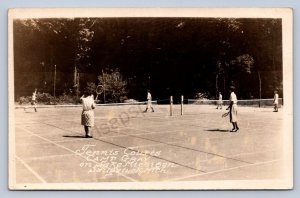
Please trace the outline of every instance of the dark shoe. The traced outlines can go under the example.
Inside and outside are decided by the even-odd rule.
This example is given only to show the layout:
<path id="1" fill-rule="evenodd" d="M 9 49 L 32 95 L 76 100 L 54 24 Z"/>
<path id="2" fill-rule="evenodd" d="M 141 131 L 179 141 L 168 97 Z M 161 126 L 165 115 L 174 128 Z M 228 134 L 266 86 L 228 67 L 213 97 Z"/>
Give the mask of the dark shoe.
<path id="1" fill-rule="evenodd" d="M 89 135 L 85 135 L 86 138 L 91 138 L 93 137 Z"/>
<path id="2" fill-rule="evenodd" d="M 235 132 L 236 130 L 234 127 L 231 131 L 230 129 L 230 132 Z"/>
<path id="3" fill-rule="evenodd" d="M 238 128 L 236 128 L 235 131 L 236 132 L 240 129 Z"/>

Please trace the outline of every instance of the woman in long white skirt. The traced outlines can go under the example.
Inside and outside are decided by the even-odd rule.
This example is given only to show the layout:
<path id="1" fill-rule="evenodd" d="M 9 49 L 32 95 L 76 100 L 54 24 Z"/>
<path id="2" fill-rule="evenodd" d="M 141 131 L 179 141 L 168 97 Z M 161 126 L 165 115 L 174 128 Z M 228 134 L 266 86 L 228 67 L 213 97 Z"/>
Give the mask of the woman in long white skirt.
<path id="1" fill-rule="evenodd" d="M 237 116 L 238 112 L 237 99 L 235 92 L 234 94 L 235 87 L 231 86 L 230 89 L 231 94 L 230 95 L 230 104 L 228 108 L 226 109 L 229 110 L 230 110 L 230 122 L 231 122 L 233 126 L 233 130 L 232 128 L 231 132 L 235 132 L 239 130 L 239 128 L 237 124 L 238 117 Z"/>

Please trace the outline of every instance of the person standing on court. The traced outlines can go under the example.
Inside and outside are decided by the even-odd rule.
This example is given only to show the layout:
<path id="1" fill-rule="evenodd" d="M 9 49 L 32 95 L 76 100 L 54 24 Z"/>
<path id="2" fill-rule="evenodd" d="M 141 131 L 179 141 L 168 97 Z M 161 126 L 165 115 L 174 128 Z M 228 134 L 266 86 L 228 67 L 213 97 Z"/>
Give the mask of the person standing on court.
<path id="1" fill-rule="evenodd" d="M 95 109 L 95 104 L 93 94 L 88 92 L 85 92 L 83 96 L 80 99 L 82 103 L 83 108 L 81 116 L 81 125 L 83 125 L 85 130 L 85 137 L 88 138 L 92 138 L 92 133 L 91 129 L 94 125 L 94 113 L 93 109 Z"/>
<path id="2" fill-rule="evenodd" d="M 36 99 L 37 89 L 34 89 L 36 90 L 32 93 L 31 104 L 32 105 L 33 105 L 35 112 L 37 112 Z"/>
<path id="3" fill-rule="evenodd" d="M 219 92 L 218 103 L 216 110 L 217 109 L 220 107 L 221 110 L 222 108 L 222 102 L 223 104 L 222 100 L 222 96 L 221 92 Z"/>
<path id="4" fill-rule="evenodd" d="M 274 98 L 273 102 L 274 106 L 274 111 L 272 112 L 278 112 L 278 103 L 279 97 L 278 92 L 276 89 L 274 92 Z"/>
<path id="5" fill-rule="evenodd" d="M 154 111 L 154 110 L 152 106 L 152 98 L 149 88 L 147 91 L 147 106 L 145 111 L 143 112 L 147 112 L 149 108 L 151 108 L 153 113 Z"/>
<path id="6" fill-rule="evenodd" d="M 234 91 L 235 91 L 235 87 L 233 86 L 231 86 L 230 89 L 231 94 L 230 95 L 230 104 L 228 108 L 225 110 L 229 110 L 230 112 L 230 122 L 231 122 L 233 126 L 233 130 L 232 128 L 231 132 L 236 132 L 240 129 L 239 128 L 237 124 L 237 115 L 238 111 L 237 102 L 237 97 Z"/>

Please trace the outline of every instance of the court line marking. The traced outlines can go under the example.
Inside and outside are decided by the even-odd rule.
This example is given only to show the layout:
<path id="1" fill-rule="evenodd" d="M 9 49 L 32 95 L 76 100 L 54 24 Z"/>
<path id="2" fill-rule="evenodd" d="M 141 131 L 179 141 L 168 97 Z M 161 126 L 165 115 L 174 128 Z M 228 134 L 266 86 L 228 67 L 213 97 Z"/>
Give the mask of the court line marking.
<path id="1" fill-rule="evenodd" d="M 108 137 L 118 137 L 131 136 L 133 135 L 138 136 L 142 136 L 150 134 L 160 134 L 173 133 L 180 132 L 183 130 L 181 129 L 177 130 L 169 131 L 168 130 L 163 132 L 151 132 L 147 130 L 134 128 L 130 127 L 123 127 L 126 128 L 132 129 L 138 131 L 143 131 L 148 133 L 142 133 L 126 134 L 126 136 L 124 133 L 125 132 L 118 132 L 115 130 L 112 132 L 117 133 L 122 133 L 124 134 L 124 135 L 114 136 L 105 136 Z M 234 137 L 232 136 L 225 136 L 225 133 L 224 136 L 220 137 L 209 137 L 210 141 L 212 139 L 224 139 L 224 138 L 228 139 Z M 261 134 L 265 134 L 265 132 L 253 132 L 250 134 L 255 134 L 259 135 Z M 191 129 L 194 131 L 183 131 L 186 133 L 193 133 L 197 130 L 195 129 Z M 248 135 L 246 134 L 242 134 L 243 137 Z M 203 139 L 198 139 L 200 140 L 204 140 L 207 138 L 201 138 Z M 276 134 L 278 133 L 274 132 L 272 133 Z M 209 129 L 211 128 L 206 128 Z M 251 128 L 246 128 L 249 129 Z M 179 140 L 181 140 L 180 138 Z M 183 143 L 185 143 L 184 141 Z"/>
<path id="2" fill-rule="evenodd" d="M 55 125 L 47 124 L 49 125 L 60 129 L 65 131 L 67 130 L 54 126 Z M 143 138 L 133 135 L 128 135 L 131 136 L 132 136 L 143 139 Z M 152 141 L 158 142 L 160 141 L 151 140 L 153 139 L 146 139 Z M 139 129 L 131 128 L 135 130 L 141 130 Z M 171 143 L 171 146 L 178 146 L 176 145 L 172 145 Z M 161 143 L 166 144 L 165 142 L 161 142 Z M 190 148 L 182 147 L 188 149 Z M 149 131 L 145 131 L 148 132 L 149 134 Z M 119 146 L 121 145 L 116 145 Z M 204 151 L 199 151 L 202 152 Z M 232 159 L 235 160 L 237 159 Z M 206 153 L 205 151 L 204 153 Z M 209 152 L 208 154 L 210 154 Z M 214 153 L 213 155 L 215 155 Z"/>
<path id="3" fill-rule="evenodd" d="M 23 164 L 35 177 L 43 183 L 47 183 L 46 180 L 45 180 L 36 172 L 24 161 L 19 157 L 15 154 L 15 158 Z"/>
<path id="4" fill-rule="evenodd" d="M 211 152 L 203 151 L 192 148 L 187 147 L 179 145 L 175 144 L 177 143 L 173 144 L 169 143 L 160 141 L 147 138 L 145 138 L 133 135 L 130 135 L 130 136 L 138 138 L 143 139 L 150 141 L 156 142 L 171 146 L 182 148 L 188 150 L 196 151 L 196 152 L 208 154 L 217 156 L 223 158 L 227 159 L 241 162 L 249 164 L 250 163 L 251 165 L 251 162 L 243 161 L 245 160 L 240 160 L 228 157 L 218 154 L 213 153 Z"/>
<path id="5" fill-rule="evenodd" d="M 181 166 L 189 169 L 195 170 L 201 172 L 205 172 L 205 171 L 195 168 L 182 164 L 181 164 L 177 162 L 175 162 L 171 160 L 165 159 L 161 157 L 151 155 L 147 153 L 145 153 L 135 149 L 131 149 L 134 147 L 128 147 L 116 144 L 108 141 L 103 141 L 105 140 L 94 138 L 97 140 L 110 144 L 114 145 L 118 147 L 124 148 L 129 150 L 142 153 L 151 157 L 159 159 L 165 161 Z"/>
<path id="6" fill-rule="evenodd" d="M 40 138 L 53 144 L 59 147 L 71 152 L 72 153 L 76 154 L 76 156 L 78 156 L 86 160 L 88 160 L 82 156 L 77 154 L 77 153 L 70 149 L 54 142 L 50 140 L 48 140 L 48 139 L 33 133 L 30 131 L 26 129 L 19 127 L 20 128 L 27 132 L 28 133 L 32 134 Z M 122 176 L 132 181 L 137 182 L 139 181 L 137 180 L 136 180 L 126 175 L 119 173 L 117 173 L 117 174 Z M 99 163 L 93 160 L 89 160 L 92 161 L 97 164 L 99 164 Z"/>
<path id="7" fill-rule="evenodd" d="M 159 123 L 159 125 L 165 126 L 164 125 L 159 119 L 159 122 L 156 122 L 158 120 L 150 120 L 150 122 L 152 122 L 156 123 L 156 125 Z M 252 121 L 250 122 L 255 122 L 272 124 L 272 123 L 260 120 L 256 120 L 258 121 Z M 199 127 L 201 125 L 190 124 L 184 123 L 180 123 L 182 124 L 177 124 L 179 125 L 183 124 L 186 125 Z M 206 120 L 201 118 L 196 119 L 193 117 L 192 121 L 198 120 L 198 121 L 201 120 Z M 170 122 L 178 122 L 178 120 L 167 120 Z M 38 124 L 40 122 L 34 122 L 36 123 L 30 122 L 27 124 L 36 124 L 34 123 Z M 188 117 L 184 117 L 185 119 L 184 121 L 191 121 L 190 119 L 186 119 Z M 63 121 L 74 122 L 73 120 L 72 120 L 65 120 Z M 112 118 L 105 118 L 102 120 L 107 120 Z M 129 117 L 132 118 L 142 118 L 140 117 Z M 161 118 L 161 116 L 156 116 L 157 118 Z M 17 124 L 23 124 L 19 122 L 19 123 L 17 122 Z M 116 117 L 114 118 L 118 118 L 120 117 Z M 146 118 L 150 118 L 152 117 L 148 117 Z M 184 119 L 179 119 L 182 120 Z M 180 118 L 182 118 L 181 116 Z M 45 124 L 47 124 L 46 122 Z M 51 125 L 50 123 L 49 125 Z"/>
<path id="8" fill-rule="evenodd" d="M 111 131 L 114 133 L 121 133 L 125 135 L 106 136 L 104 137 L 123 137 L 135 135 L 136 136 L 152 134 L 161 134 L 170 133 L 174 133 L 182 131 L 181 129 L 177 130 L 169 131 L 169 130 L 162 132 L 151 132 L 148 130 L 140 129 L 132 127 L 128 127 L 124 126 L 122 129 L 127 129 L 125 128 L 131 129 L 137 131 L 143 131 L 147 133 L 126 134 L 121 132 L 119 132 L 116 130 Z M 67 131 L 72 132 L 72 131 L 64 129 L 60 127 L 58 127 L 52 124 L 45 123 L 39 122 L 41 123 L 34 123 L 37 124 L 43 124 L 57 128 L 63 131 Z M 211 137 L 208 139 L 228 139 L 233 137 L 231 136 L 226 136 L 228 137 L 223 136 L 221 137 Z M 192 129 L 192 132 L 190 131 L 185 131 L 185 133 L 190 133 L 196 132 L 194 131 L 198 129 Z M 265 134 L 265 132 L 253 132 L 258 135 L 261 134 Z M 242 128 L 245 129 L 252 129 L 249 127 L 245 127 L 247 128 Z M 243 134 L 242 136 L 247 136 L 247 134 Z M 201 125 L 193 125 L 198 127 Z M 184 124 L 184 123 L 182 124 L 187 125 L 189 124 Z M 75 121 L 71 121 L 69 122 L 73 122 Z M 209 129 L 211 128 L 206 128 Z M 64 142 L 63 140 L 62 142 Z M 183 143 L 185 143 L 184 141 Z M 204 129 L 205 131 L 205 128 Z M 70 141 L 71 143 L 71 140 Z"/>
<path id="9" fill-rule="evenodd" d="M 232 158 L 228 158 L 228 157 L 217 154 L 214 154 L 210 152 L 202 151 L 192 148 L 188 147 L 186 147 L 185 142 L 183 142 L 184 146 L 173 144 L 169 144 L 165 142 L 163 142 L 156 140 L 145 138 L 137 136 L 134 134 L 132 135 L 128 135 L 130 136 L 137 137 L 143 139 L 152 141 L 159 142 L 163 144 L 171 145 L 172 146 L 179 147 L 192 150 L 205 153 L 208 154 L 215 155 L 221 157 L 230 159 L 243 162 L 248 163 L 252 164 L 250 163 L 252 162 L 242 161 L 244 160 L 239 160 Z M 208 138 L 211 139 L 215 139 L 232 138 L 232 136 L 228 137 L 222 137 Z M 148 131 L 144 130 L 143 131 L 151 133 Z M 257 132 L 260 134 L 262 134 L 262 132 Z M 130 128 L 133 129 L 135 128 Z M 127 128 L 129 128 L 128 126 Z M 122 133 L 121 131 L 120 133 Z M 147 135 L 146 133 L 145 135 Z M 176 143 L 175 141 L 174 143 Z"/>
<path id="10" fill-rule="evenodd" d="M 251 165 L 251 162 L 243 161 L 245 160 L 240 160 L 228 157 L 218 154 L 216 154 L 211 152 L 203 151 L 191 148 L 190 148 L 183 146 L 180 145 L 163 142 L 160 141 L 147 138 L 140 137 L 135 135 L 129 135 L 129 136 L 138 138 L 143 139 L 150 141 L 161 143 L 172 146 L 182 148 L 189 150 L 191 150 L 202 153 L 213 155 L 223 158 L 227 159 L 241 162 L 249 164 L 250 163 Z M 42 122 L 41 123 L 57 128 L 65 131 L 69 131 L 51 124 L 47 124 Z M 191 169 L 201 171 L 203 170 L 194 169 L 196 168 L 190 167 L 179 163 L 177 164 L 185 167 L 189 167 Z M 98 139 L 98 140 L 115 145 L 122 147 L 124 147 L 123 146 L 115 144 L 110 142 L 104 141 L 102 139 Z M 175 165 L 176 163 L 177 162 L 172 161 L 162 158 L 161 159 L 174 163 Z M 136 130 L 135 128 L 127 127 L 125 128 L 134 129 Z M 147 132 L 149 133 L 149 131 L 145 130 L 141 130 Z M 121 131 L 120 133 L 122 133 Z M 95 137 L 94 139 L 96 139 Z M 125 146 L 124 148 L 126 148 Z"/>
<path id="11" fill-rule="evenodd" d="M 151 139 L 142 137 L 136 135 L 127 135 L 132 137 L 143 139 L 150 141 L 157 142 L 168 145 L 183 148 L 188 150 L 192 150 L 194 151 L 208 154 L 213 155 L 224 158 L 228 159 L 242 162 L 246 163 L 250 163 L 251 165 L 251 162 L 247 162 L 247 161 L 235 159 L 231 157 L 224 156 L 220 154 L 216 154 L 211 152 L 203 151 L 188 147 L 184 144 L 186 143 L 184 141 L 183 144 L 185 146 L 179 145 L 174 142 L 171 143 L 175 143 L 175 144 L 174 144 L 163 142 L 156 140 Z M 41 124 L 43 124 L 57 128 L 64 131 L 70 131 L 65 129 L 64 129 L 51 124 L 43 123 Z M 146 130 L 142 130 L 130 127 L 124 127 L 130 129 L 144 131 L 148 133 L 152 133 L 150 131 Z M 219 138 L 214 138 L 217 139 L 223 138 L 221 137 Z M 125 133 L 120 132 L 118 132 L 123 134 Z M 100 140 L 99 138 L 98 140 Z"/>
<path id="12" fill-rule="evenodd" d="M 74 142 L 78 141 L 82 142 L 83 141 L 87 141 L 87 138 L 83 137 L 84 138 L 75 138 L 72 140 L 57 141 L 53 140 L 51 141 L 58 143 L 63 143 Z M 47 142 L 43 142 L 41 143 L 21 143 L 17 145 L 20 146 L 24 146 L 33 145 L 37 145 L 50 144 Z"/>
<path id="13" fill-rule="evenodd" d="M 278 149 L 270 149 L 262 151 L 248 152 L 231 155 L 227 155 L 226 157 L 235 157 L 243 155 L 249 155 L 253 154 L 266 153 L 278 151 Z M 140 146 L 134 146 L 130 148 L 144 148 L 154 146 L 160 146 L 165 144 L 163 143 L 158 143 L 156 144 L 152 144 Z M 36 157 L 24 158 L 27 159 L 41 159 L 54 156 L 62 156 L 75 155 L 73 154 L 63 154 L 61 155 L 54 155 L 42 157 Z M 55 141 L 56 143 L 60 143 L 82 141 L 87 140 L 84 138 L 79 140 L 80 139 L 65 141 Z M 22 144 L 20 145 L 22 146 L 31 145 L 35 145 L 50 144 L 47 142 L 43 142 L 45 143 Z M 200 160 L 200 162 L 210 161 L 208 160 L 210 159 L 203 159 L 205 160 Z M 172 142 L 167 142 L 170 143 L 178 143 L 178 141 L 170 141 Z M 110 138 L 113 136 L 107 136 L 105 137 L 100 137 L 103 138 Z M 125 135 L 123 136 L 127 136 L 129 135 Z M 211 139 L 213 139 L 212 137 Z"/>
<path id="14" fill-rule="evenodd" d="M 191 167 L 184 165 L 183 165 L 179 163 L 175 163 L 169 160 L 167 160 L 163 158 L 159 158 L 159 159 L 172 162 L 172 163 L 177 164 L 179 165 L 187 168 L 191 168 Z M 205 171 L 203 171 L 199 169 L 200 170 L 196 169 L 194 169 L 200 172 L 204 172 L 205 174 Z M 137 147 L 130 147 L 133 148 L 139 148 L 139 146 L 135 146 Z M 209 161 L 207 160 L 200 160 L 203 161 Z M 118 146 L 120 147 L 120 145 L 115 145 Z M 145 145 L 148 146 L 152 146 L 150 145 Z M 202 174 L 197 174 L 200 175 L 204 175 Z M 156 145 L 160 145 L 162 144 L 158 144 Z M 131 150 L 133 150 L 132 148 Z"/>
<path id="15" fill-rule="evenodd" d="M 51 158 L 59 157 L 70 156 L 76 156 L 76 154 L 63 154 L 59 155 L 50 155 L 46 156 L 32 157 L 26 157 L 22 159 L 33 160 L 37 160 Z"/>
<path id="16" fill-rule="evenodd" d="M 170 162 L 174 164 L 176 164 L 180 166 L 185 167 L 189 169 L 195 170 L 201 172 L 205 172 L 201 170 L 196 168 L 190 167 L 186 165 L 182 164 L 166 159 L 155 156 L 150 155 L 146 153 L 143 154 L 145 154 L 155 158 L 157 158 L 161 160 Z M 139 150 L 132 149 L 132 147 L 128 147 L 120 145 L 107 141 L 105 141 L 101 139 L 93 138 L 95 139 L 112 145 L 123 148 L 138 152 Z M 30 133 L 35 135 L 40 138 L 50 142 L 62 148 L 64 148 L 72 152 L 74 152 L 73 151 L 52 141 L 42 137 L 38 135 L 33 133 L 30 131 L 26 129 L 22 129 L 29 132 Z M 127 179 L 131 178 L 126 175 L 125 175 L 118 173 L 117 173 L 127 178 Z M 150 141 L 156 142 L 158 141 L 151 140 Z M 135 182 L 136 181 L 138 180 L 135 180 L 132 178 Z M 54 128 L 58 128 L 60 127 L 56 127 Z M 136 137 L 139 138 L 141 137 Z M 64 130 L 63 128 L 62 130 Z M 165 144 L 164 142 L 163 144 Z M 141 153 L 143 153 L 142 151 Z M 96 161 L 95 163 L 97 163 Z"/>
<path id="17" fill-rule="evenodd" d="M 255 166 L 266 164 L 277 162 L 283 160 L 281 159 L 276 159 L 274 160 L 273 160 L 262 162 L 251 164 L 243 165 L 239 166 L 226 169 L 224 169 L 208 172 L 200 174 L 198 174 L 182 177 L 176 178 L 169 181 L 174 181 L 175 181 L 187 179 L 199 176 L 207 175 L 217 173 L 225 172 L 241 168 Z M 168 181 L 170 180 L 166 180 Z"/>
<path id="18" fill-rule="evenodd" d="M 72 156 L 77 156 L 76 154 L 70 153 L 72 154 L 68 154 L 54 155 L 45 156 L 35 157 L 26 157 L 22 159 L 25 159 L 32 160 L 45 159 L 55 157 L 71 156 L 74 155 Z M 157 144 L 152 144 L 140 146 L 134 146 L 129 148 L 137 148 L 135 149 L 144 148 L 155 146 L 159 146 L 164 144 L 159 143 Z M 121 148 L 116 148 L 118 149 L 114 149 L 117 150 Z M 43 144 L 45 144 L 44 142 Z M 47 144 L 49 144 L 48 142 Z"/>
<path id="19" fill-rule="evenodd" d="M 129 136 L 136 135 L 140 135 L 157 134 L 162 134 L 164 133 L 155 132 L 147 133 L 132 134 L 109 136 L 103 136 L 99 138 L 119 138 Z M 57 140 L 59 141 L 52 140 L 53 142 L 60 143 L 74 142 L 79 141 L 86 141 L 88 140 L 84 137 L 80 138 L 76 138 L 72 140 Z M 44 142 L 42 143 L 25 143 L 17 144 L 21 146 L 32 145 L 39 145 L 48 144 L 48 142 Z M 168 132 L 165 133 L 171 133 L 176 132 L 178 131 L 170 131 Z M 176 140 L 180 140 L 182 139 L 176 138 L 171 138 Z M 119 132 L 112 132 L 115 133 L 121 133 Z M 39 133 L 34 133 L 37 134 L 41 134 Z M 33 136 L 35 135 L 31 135 L 29 136 Z M 172 141 L 169 143 L 173 143 Z M 178 142 L 176 141 L 175 141 L 173 142 Z M 163 144 L 161 143 L 160 143 L 158 144 Z M 40 122 L 39 124 L 41 124 Z"/>
<path id="20" fill-rule="evenodd" d="M 160 132 L 158 132 L 141 133 L 128 134 L 111 136 L 104 136 L 107 137 L 116 138 L 128 136 L 135 135 L 139 136 L 140 135 L 147 135 L 151 134 L 149 135 L 157 134 L 161 134 L 172 133 L 179 132 L 179 129 L 178 131 L 176 130 L 172 131 Z M 113 132 L 116 133 L 122 133 L 120 132 Z M 174 138 L 172 139 L 176 139 L 178 138 Z M 180 140 L 179 138 L 178 140 Z"/>

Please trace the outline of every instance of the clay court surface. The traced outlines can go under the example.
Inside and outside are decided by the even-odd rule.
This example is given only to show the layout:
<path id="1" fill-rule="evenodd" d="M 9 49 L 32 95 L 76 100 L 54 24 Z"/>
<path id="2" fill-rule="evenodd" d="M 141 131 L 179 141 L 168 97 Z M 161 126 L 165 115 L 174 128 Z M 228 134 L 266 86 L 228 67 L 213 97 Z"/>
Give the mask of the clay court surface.
<path id="1" fill-rule="evenodd" d="M 169 116 L 169 105 L 154 105 L 155 112 L 141 113 L 145 109 L 145 105 L 134 105 L 130 106 L 98 106 L 95 110 L 95 126 L 93 130 L 93 138 L 84 138 L 84 131 L 80 123 L 81 107 L 43 108 L 39 108 L 36 114 L 33 109 L 15 109 L 15 125 L 16 183 L 59 183 L 114 182 L 159 181 L 245 180 L 264 179 L 279 179 L 282 166 L 282 135 L 283 115 L 280 108 L 278 113 L 274 113 L 272 107 L 265 108 L 249 107 L 239 107 L 239 123 L 240 130 L 236 132 L 228 132 L 232 127 L 229 121 L 229 117 L 221 118 L 226 109 L 218 110 L 212 105 L 184 105 L 184 115 L 180 116 L 180 105 L 174 105 L 173 116 Z"/>

